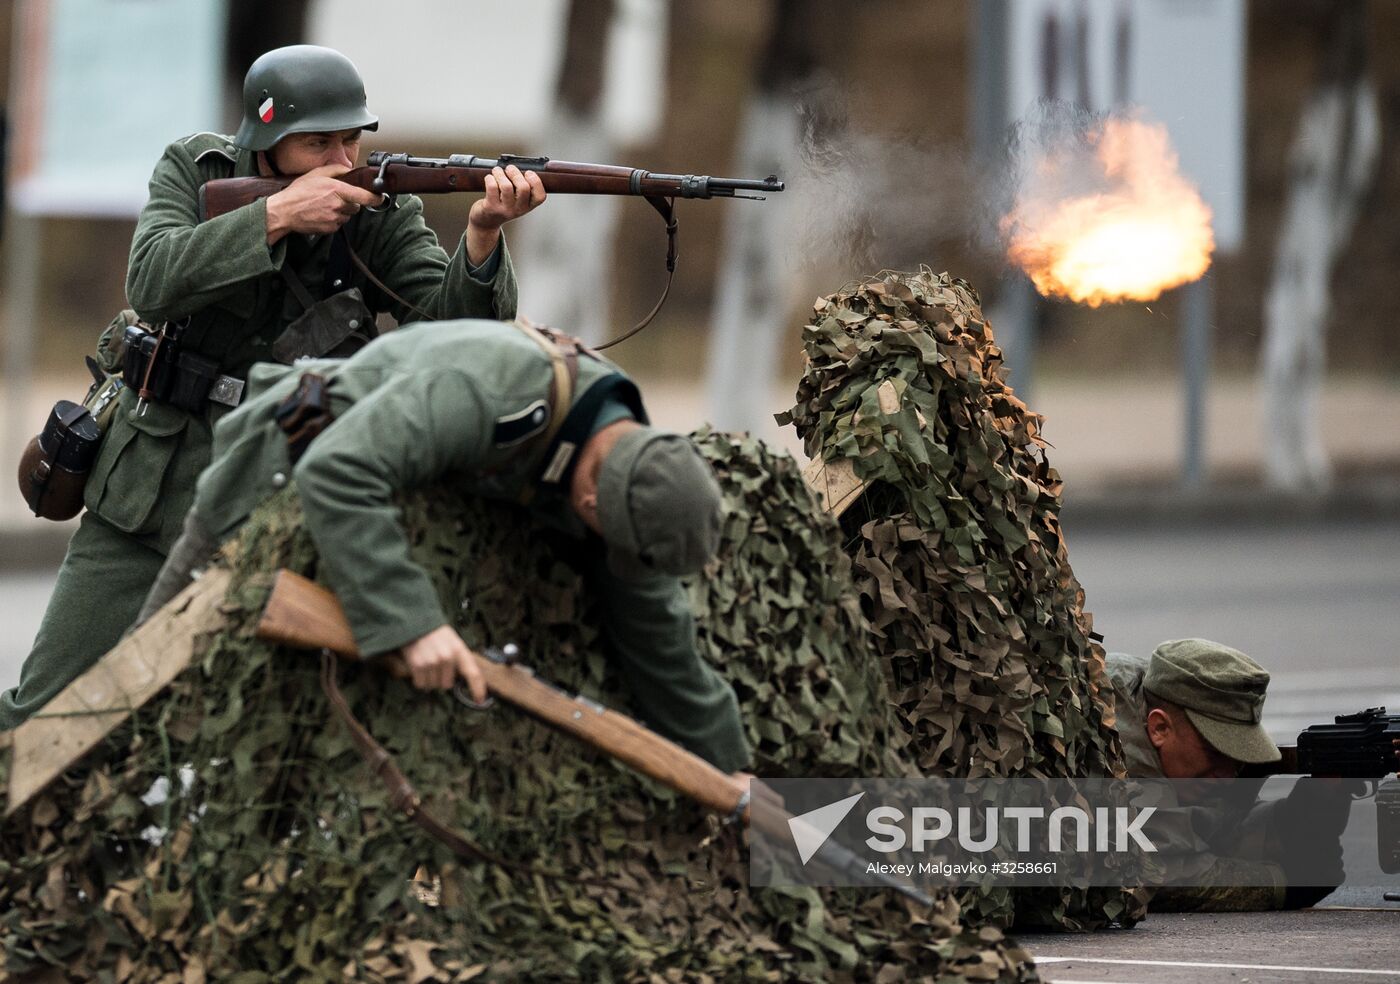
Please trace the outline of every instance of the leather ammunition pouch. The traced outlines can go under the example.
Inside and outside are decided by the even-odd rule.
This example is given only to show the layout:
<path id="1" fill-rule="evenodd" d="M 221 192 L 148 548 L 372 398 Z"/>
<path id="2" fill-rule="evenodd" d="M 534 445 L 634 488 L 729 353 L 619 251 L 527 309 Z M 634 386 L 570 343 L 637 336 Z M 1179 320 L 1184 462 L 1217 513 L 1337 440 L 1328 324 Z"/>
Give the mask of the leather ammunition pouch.
<path id="1" fill-rule="evenodd" d="M 302 358 L 348 358 L 379 335 L 374 314 L 367 305 L 359 287 L 353 286 L 352 264 L 360 265 L 362 271 L 373 280 L 373 276 L 356 257 L 349 240 L 361 219 L 358 213 L 332 237 L 318 300 L 289 265 L 284 265 L 279 271 L 287 287 L 305 312 L 289 325 L 273 343 L 271 353 L 277 361 L 289 365 Z"/>
<path id="2" fill-rule="evenodd" d="M 293 465 L 300 459 L 314 439 L 328 427 L 333 420 L 325 377 L 312 373 L 304 373 L 301 378 L 297 389 L 277 407 L 274 413 L 274 420 L 287 437 L 289 457 Z"/>
<path id="3" fill-rule="evenodd" d="M 289 325 L 272 344 L 272 355 L 279 362 L 289 365 L 302 358 L 348 358 L 378 336 L 378 331 L 374 316 L 366 304 L 359 289 L 353 288 L 336 293 L 320 301 L 315 301 L 290 270 L 284 270 L 284 278 L 305 308 L 304 313 Z"/>
<path id="4" fill-rule="evenodd" d="M 201 413 L 210 401 L 234 408 L 241 400 L 244 381 L 220 373 L 218 361 L 192 351 L 183 350 L 177 337 L 168 332 L 164 337 L 138 324 L 125 328 L 122 367 L 122 383 L 139 393 L 146 391 L 152 400 L 194 413 Z"/>
<path id="5" fill-rule="evenodd" d="M 55 405 L 42 432 L 30 442 L 21 456 L 18 476 L 21 493 L 32 512 L 38 517 L 59 521 L 73 518 L 83 507 L 84 487 L 101 441 L 101 430 L 85 406 L 66 400 Z"/>

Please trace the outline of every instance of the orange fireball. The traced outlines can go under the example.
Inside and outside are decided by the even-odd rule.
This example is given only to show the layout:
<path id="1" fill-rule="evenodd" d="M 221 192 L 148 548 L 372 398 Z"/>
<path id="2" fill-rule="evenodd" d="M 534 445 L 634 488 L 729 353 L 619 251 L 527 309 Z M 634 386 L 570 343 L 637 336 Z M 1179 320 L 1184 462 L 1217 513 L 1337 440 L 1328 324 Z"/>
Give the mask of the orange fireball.
<path id="1" fill-rule="evenodd" d="M 1013 210 L 1000 222 L 1010 260 L 1026 272 L 1042 295 L 1066 298 L 1095 307 L 1105 302 L 1154 300 L 1165 290 L 1199 279 L 1209 267 L 1214 246 L 1210 210 L 1192 184 L 1179 173 L 1177 158 L 1163 126 L 1129 118 L 1107 118 L 1087 139 L 1092 155 L 1061 151 L 1047 152 L 1035 162 L 1019 192 Z"/>

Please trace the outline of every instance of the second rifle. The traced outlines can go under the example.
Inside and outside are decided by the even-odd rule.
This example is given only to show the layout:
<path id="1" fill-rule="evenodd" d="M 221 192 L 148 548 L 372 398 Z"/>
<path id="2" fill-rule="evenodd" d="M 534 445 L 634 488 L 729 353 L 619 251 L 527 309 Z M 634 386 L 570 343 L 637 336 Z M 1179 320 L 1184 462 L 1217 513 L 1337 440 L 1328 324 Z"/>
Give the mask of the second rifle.
<path id="1" fill-rule="evenodd" d="M 749 820 L 769 837 L 788 839 L 791 816 L 779 808 L 767 806 L 749 811 L 749 785 L 629 718 L 581 695 L 571 695 L 547 683 L 501 651 L 490 651 L 478 661 L 490 694 L 512 704 L 546 724 L 570 734 L 723 817 Z M 351 659 L 360 659 L 351 629 L 334 593 L 288 570 L 279 571 L 256 632 L 260 637 L 296 648 L 323 649 Z M 829 840 L 812 859 L 836 869 L 866 877 L 864 861 Z M 401 784 L 404 800 L 412 800 L 412 816 L 425 816 L 425 829 L 443 839 L 441 825 L 418 807 L 417 797 L 394 767 L 386 785 Z M 879 876 L 881 883 L 928 907 L 933 899 L 912 885 L 889 876 Z M 347 710 L 337 708 L 364 751 L 377 747 Z M 406 670 L 398 656 L 379 657 L 390 671 L 402 675 Z M 388 753 L 366 751 L 383 778 Z M 331 669 L 327 692 L 334 705 L 340 700 Z"/>

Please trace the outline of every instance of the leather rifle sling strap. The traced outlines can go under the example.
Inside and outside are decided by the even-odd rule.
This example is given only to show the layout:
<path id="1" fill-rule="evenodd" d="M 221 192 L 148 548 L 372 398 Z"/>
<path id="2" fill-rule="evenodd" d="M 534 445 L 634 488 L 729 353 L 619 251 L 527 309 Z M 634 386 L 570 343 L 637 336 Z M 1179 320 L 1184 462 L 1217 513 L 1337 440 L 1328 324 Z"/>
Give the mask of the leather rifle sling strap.
<path id="1" fill-rule="evenodd" d="M 623 887 L 601 879 L 583 878 L 519 863 L 494 855 L 450 828 L 422 806 L 420 795 L 389 753 L 355 717 L 337 683 L 337 657 L 327 649 L 321 652 L 321 684 L 331 707 L 347 729 L 370 770 L 381 780 L 388 794 L 390 805 L 426 833 L 447 847 L 461 860 L 488 863 L 510 871 L 588 886 L 618 889 Z"/>
<path id="2" fill-rule="evenodd" d="M 354 265 L 369 281 L 389 298 L 399 303 L 426 321 L 435 321 L 435 317 L 401 296 L 375 275 L 350 245 L 346 238 L 344 247 Z"/>

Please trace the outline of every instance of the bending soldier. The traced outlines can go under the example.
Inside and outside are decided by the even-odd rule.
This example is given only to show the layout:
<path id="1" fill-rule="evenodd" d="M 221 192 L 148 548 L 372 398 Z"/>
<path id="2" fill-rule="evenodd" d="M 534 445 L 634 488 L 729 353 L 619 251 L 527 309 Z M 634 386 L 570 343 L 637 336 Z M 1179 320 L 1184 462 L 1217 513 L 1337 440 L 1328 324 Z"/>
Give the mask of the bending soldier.
<path id="1" fill-rule="evenodd" d="M 133 237 L 126 291 L 137 316 L 151 324 L 168 323 L 163 358 L 170 367 L 167 398 L 137 399 L 148 374 L 127 364 L 129 386 L 121 393 L 85 489 L 86 514 L 72 540 L 19 686 L 0 696 L 0 730 L 18 725 L 113 645 L 135 617 L 190 505 L 196 477 L 208 462 L 213 424 L 240 401 L 244 377 L 254 362 L 346 353 L 372 336 L 375 314 L 388 311 L 399 322 L 421 318 L 514 317 L 517 281 L 500 232 L 502 224 L 530 210 L 545 198 L 538 177 L 511 169 L 488 178 L 485 196 L 473 204 L 466 233 L 450 257 L 423 220 L 421 200 L 403 195 L 394 210 L 374 212 L 378 196 L 333 179 L 356 163 L 362 130 L 378 128 L 355 67 L 331 49 L 301 45 L 270 51 L 251 65 L 244 82 L 244 118 L 236 137 L 199 133 L 170 145 L 151 176 L 150 195 Z M 205 180 L 256 175 L 301 175 L 283 191 L 207 222 L 200 222 L 199 191 Z M 102 345 L 106 369 L 120 370 L 113 346 Z"/>
<path id="2" fill-rule="evenodd" d="M 348 360 L 256 367 L 249 382 L 257 395 L 216 427 L 214 461 L 199 479 L 195 504 L 143 611 L 143 619 L 176 594 L 261 501 L 294 477 L 323 575 L 343 603 L 360 651 L 371 655 L 401 649 L 418 687 L 449 687 L 460 674 L 480 701 L 487 695 L 473 654 L 450 625 L 426 572 L 413 562 L 392 500 L 396 491 L 442 482 L 483 498 L 526 503 L 533 514 L 579 546 L 580 565 L 602 602 L 604 640 L 645 717 L 659 730 L 729 772 L 749 759 L 733 691 L 697 653 L 693 617 L 677 575 L 699 570 L 718 546 L 719 491 L 710 469 L 688 438 L 651 429 L 635 385 L 605 359 L 549 339 L 530 326 L 481 321 L 409 326 L 379 339 Z M 316 403 L 326 405 L 330 422 L 317 421 Z M 293 464 L 288 434 L 302 456 Z"/>

